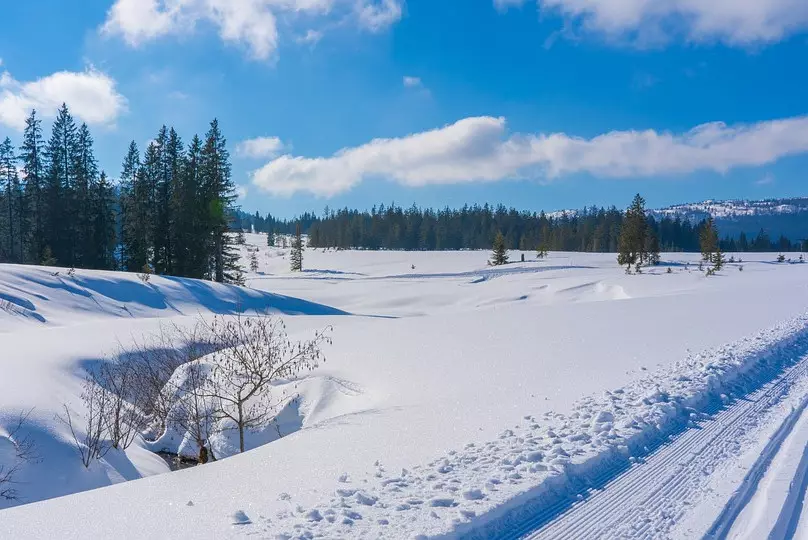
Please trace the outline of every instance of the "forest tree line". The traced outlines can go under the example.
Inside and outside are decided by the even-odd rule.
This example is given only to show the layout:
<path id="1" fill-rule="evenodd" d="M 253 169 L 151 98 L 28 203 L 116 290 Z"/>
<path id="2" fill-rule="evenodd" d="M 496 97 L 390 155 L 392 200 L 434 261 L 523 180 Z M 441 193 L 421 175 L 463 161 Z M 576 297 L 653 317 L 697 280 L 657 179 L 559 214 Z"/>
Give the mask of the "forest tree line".
<path id="1" fill-rule="evenodd" d="M 507 249 L 597 252 L 618 252 L 621 230 L 628 214 L 614 207 L 608 209 L 593 207 L 574 212 L 549 215 L 544 213 L 521 211 L 501 205 L 465 206 L 460 209 L 425 209 L 414 206 L 406 209 L 392 204 L 378 206 L 369 211 L 326 209 L 321 217 L 307 212 L 298 220 L 279 220 L 269 215 L 239 213 L 238 218 L 244 229 L 277 234 L 292 234 L 298 221 L 309 237 L 309 246 L 317 248 L 415 250 L 491 249 L 498 232 L 502 232 Z M 678 217 L 646 215 L 647 225 L 662 252 L 698 252 L 700 248 L 700 234 L 707 221 L 694 222 Z M 727 237 L 720 241 L 721 249 L 728 252 L 741 251 L 806 251 L 808 244 L 783 237 L 772 238 L 762 229 L 755 238 L 749 238 L 743 232 L 738 239 Z"/>
<path id="2" fill-rule="evenodd" d="M 232 180 L 229 153 L 217 120 L 213 120 L 204 140 L 195 135 L 187 146 L 174 129 L 163 126 L 142 155 L 133 140 L 123 161 L 119 182 L 113 185 L 104 171 L 100 171 L 93 149 L 93 139 L 86 124 L 77 124 L 64 104 L 58 111 L 47 143 L 43 137 L 42 123 L 34 110 L 27 119 L 20 148 L 15 148 L 8 137 L 0 145 L 0 262 L 131 271 L 209 279 L 221 282 L 241 283 L 242 279 L 234 235 L 229 234 L 235 213 L 235 188 Z"/>

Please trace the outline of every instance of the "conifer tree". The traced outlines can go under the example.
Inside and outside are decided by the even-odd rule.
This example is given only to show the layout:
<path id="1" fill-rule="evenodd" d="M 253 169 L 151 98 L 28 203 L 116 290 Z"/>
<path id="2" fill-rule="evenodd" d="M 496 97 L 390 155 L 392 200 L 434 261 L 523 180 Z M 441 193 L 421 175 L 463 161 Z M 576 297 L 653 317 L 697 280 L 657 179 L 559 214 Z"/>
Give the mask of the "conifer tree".
<path id="1" fill-rule="evenodd" d="M 10 139 L 6 138 L 0 145 L 0 188 L 2 192 L 0 199 L 2 203 L 0 218 L 0 230 L 4 230 L 4 234 L 0 241 L 0 260 L 16 263 L 23 263 L 23 245 L 22 241 L 23 223 L 23 194 L 20 184 L 15 162 L 14 148 Z"/>
<path id="2" fill-rule="evenodd" d="M 239 255 L 234 245 L 235 239 L 231 233 L 230 221 L 233 217 L 233 204 L 236 198 L 226 142 L 219 128 L 218 120 L 214 119 L 206 136 L 200 157 L 200 170 L 207 211 L 207 223 L 212 239 L 213 251 L 211 257 L 211 274 L 215 282 L 242 283 L 243 278 L 239 264 Z"/>
<path id="3" fill-rule="evenodd" d="M 167 127 L 163 125 L 153 143 L 149 145 L 144 161 L 144 166 L 153 190 L 152 213 L 153 217 L 152 224 L 153 258 L 154 270 L 156 274 L 172 274 L 173 257 L 172 248 L 172 237 L 174 232 L 172 227 L 171 202 L 175 186 L 174 175 L 176 167 L 171 163 L 177 159 L 181 149 L 177 148 L 169 149 L 169 132 Z"/>
<path id="4" fill-rule="evenodd" d="M 291 269 L 294 272 L 302 271 L 303 267 L 303 249 L 304 249 L 300 225 L 299 222 L 296 226 L 295 235 L 292 241 L 291 254 L 290 253 Z"/>
<path id="5" fill-rule="evenodd" d="M 121 263 L 124 269 L 131 272 L 138 272 L 149 263 L 150 255 L 149 227 L 149 189 L 144 179 L 140 160 L 140 156 L 136 143 L 132 141 L 122 165 L 121 180 L 121 208 L 122 212 L 121 235 L 121 242 L 122 248 Z"/>
<path id="6" fill-rule="evenodd" d="M 74 265 L 87 268 L 103 268 L 100 261 L 104 258 L 103 252 L 104 247 L 95 243 L 100 240 L 94 230 L 96 223 L 95 211 L 101 211 L 100 201 L 92 201 L 92 194 L 100 195 L 97 188 L 98 178 L 98 166 L 94 155 L 92 138 L 87 125 L 83 123 L 78 130 L 76 142 L 76 150 L 74 168 L 73 200 L 74 204 L 73 210 L 76 223 L 74 232 L 76 236 L 75 245 Z"/>
<path id="7" fill-rule="evenodd" d="M 493 250 L 491 264 L 495 266 L 507 264 L 509 257 L 508 257 L 506 241 L 501 231 L 498 231 L 493 242 Z"/>
<path id="8" fill-rule="evenodd" d="M 52 128 L 52 133 L 46 148 L 46 156 L 48 163 L 44 191 L 45 241 L 52 251 L 52 258 L 64 266 L 74 266 L 76 253 L 77 225 L 74 194 L 76 166 L 78 162 L 76 135 L 77 127 L 67 107 L 64 103 L 58 112 Z"/>
<path id="9" fill-rule="evenodd" d="M 252 251 L 250 257 L 250 268 L 253 273 L 257 273 L 259 267 L 259 263 L 257 255 L 257 249 L 256 251 Z"/>
<path id="10" fill-rule="evenodd" d="M 207 197 L 200 168 L 202 156 L 203 143 L 199 137 L 195 135 L 191 141 L 183 160 L 183 166 L 181 178 L 181 191 L 178 196 L 178 237 L 177 248 L 181 250 L 183 262 L 180 266 L 181 275 L 200 279 L 205 278 L 210 278 L 210 255 L 213 249 L 213 237 L 208 227 L 210 221 L 208 213 Z"/>
<path id="11" fill-rule="evenodd" d="M 97 182 L 91 187 L 90 201 L 93 223 L 92 222 L 94 267 L 102 269 L 113 269 L 117 267 L 115 257 L 116 241 L 115 194 L 105 172 L 102 171 Z"/>
<path id="12" fill-rule="evenodd" d="M 645 212 L 645 201 L 638 193 L 634 198 L 631 205 L 626 212 L 620 232 L 618 243 L 618 264 L 627 266 L 627 272 L 629 272 L 633 264 L 638 270 L 646 256 L 646 240 L 648 233 L 648 227 Z"/>
<path id="13" fill-rule="evenodd" d="M 42 137 L 41 121 L 36 117 L 36 111 L 32 111 L 26 122 L 26 126 L 23 133 L 23 141 L 20 151 L 19 159 L 22 165 L 24 184 L 25 205 L 27 213 L 27 226 L 28 232 L 26 262 L 40 262 L 43 257 L 43 252 L 45 245 L 45 217 L 46 209 L 43 196 L 46 166 L 44 152 L 44 141 Z"/>
<path id="14" fill-rule="evenodd" d="M 712 217 L 709 217 L 704 223 L 699 235 L 700 245 L 703 260 L 706 261 L 713 262 L 714 254 L 719 250 L 719 241 L 718 230 Z"/>
<path id="15" fill-rule="evenodd" d="M 271 231 L 267 233 L 267 246 L 270 247 L 274 247 L 275 245 L 275 236 L 274 232 Z"/>
<path id="16" fill-rule="evenodd" d="M 713 268 L 713 273 L 720 271 L 725 265 L 725 261 L 724 256 L 721 250 L 717 246 L 716 251 L 712 256 Z"/>

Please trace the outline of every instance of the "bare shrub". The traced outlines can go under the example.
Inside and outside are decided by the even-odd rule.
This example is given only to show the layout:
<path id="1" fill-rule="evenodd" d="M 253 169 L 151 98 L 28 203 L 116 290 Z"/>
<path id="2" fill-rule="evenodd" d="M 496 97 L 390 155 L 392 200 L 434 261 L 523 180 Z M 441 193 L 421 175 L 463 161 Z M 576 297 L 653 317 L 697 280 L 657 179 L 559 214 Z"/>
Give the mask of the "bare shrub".
<path id="1" fill-rule="evenodd" d="M 138 434 L 146 428 L 146 417 L 137 406 L 138 388 L 138 377 L 132 366 L 119 362 L 108 362 L 102 364 L 93 378 L 95 385 L 99 386 L 103 395 L 98 398 L 104 401 L 102 409 L 101 419 L 111 446 L 116 449 L 127 449 L 134 441 Z"/>
<path id="2" fill-rule="evenodd" d="M 196 443 L 199 463 L 205 463 L 209 458 L 215 461 L 216 457 L 210 444 L 211 436 L 218 432 L 215 415 L 208 395 L 209 377 L 210 373 L 209 366 L 197 360 L 187 364 L 182 371 L 180 379 L 174 383 L 174 379 L 166 385 L 174 390 L 175 399 L 167 420 L 180 431 L 188 434 Z"/>
<path id="3" fill-rule="evenodd" d="M 330 327 L 315 333 L 314 339 L 293 344 L 288 338 L 285 325 L 281 319 L 266 315 L 252 317 L 238 316 L 231 319 L 218 316 L 205 326 L 217 342 L 217 351 L 211 355 L 212 368 L 208 385 L 209 396 L 212 400 L 214 415 L 217 420 L 231 420 L 239 434 L 239 451 L 245 452 L 245 432 L 265 427 L 274 418 L 280 407 L 290 397 L 283 392 L 271 393 L 274 384 L 297 377 L 301 373 L 316 368 L 323 358 L 321 344 L 331 342 Z"/>
<path id="4" fill-rule="evenodd" d="M 0 498 L 9 501 L 18 500 L 20 495 L 16 487 L 17 483 L 15 477 L 26 463 L 36 462 L 40 459 L 33 439 L 27 434 L 22 436 L 22 430 L 34 409 L 30 409 L 26 412 L 20 414 L 16 424 L 8 433 L 6 437 L 13 448 L 11 463 L 6 465 L 0 464 Z"/>
<path id="5" fill-rule="evenodd" d="M 85 378 L 81 398 L 86 411 L 83 417 L 83 425 L 77 427 L 73 420 L 71 411 L 67 405 L 63 406 L 64 414 L 56 417 L 68 427 L 72 436 L 75 448 L 83 465 L 88 469 L 92 462 L 105 456 L 111 447 L 109 441 L 105 438 L 108 401 L 105 390 L 97 384 L 94 376 L 89 374 Z"/>

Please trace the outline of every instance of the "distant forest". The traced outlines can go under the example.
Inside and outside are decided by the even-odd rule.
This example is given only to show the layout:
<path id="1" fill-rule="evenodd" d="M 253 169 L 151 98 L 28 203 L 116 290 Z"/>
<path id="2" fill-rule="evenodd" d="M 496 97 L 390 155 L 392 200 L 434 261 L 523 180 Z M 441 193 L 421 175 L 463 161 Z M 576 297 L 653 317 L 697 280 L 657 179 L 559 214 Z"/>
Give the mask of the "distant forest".
<path id="1" fill-rule="evenodd" d="M 309 237 L 309 246 L 319 248 L 413 250 L 491 249 L 496 233 L 501 232 L 509 249 L 598 252 L 617 252 L 619 235 L 626 213 L 614 207 L 608 209 L 592 207 L 576 212 L 555 215 L 522 211 L 502 206 L 465 206 L 460 209 L 431 210 L 413 206 L 407 209 L 394 205 L 380 205 L 369 212 L 345 209 L 325 211 L 322 217 L 307 213 L 295 220 L 279 220 L 269 215 L 238 213 L 239 225 L 246 230 L 280 234 L 292 234 L 298 222 Z M 678 217 L 655 218 L 649 214 L 647 221 L 663 252 L 696 252 L 700 250 L 699 235 L 707 221 L 694 222 Z M 764 229 L 751 238 L 742 232 L 738 237 L 725 236 L 719 245 L 725 252 L 768 251 L 808 251 L 807 241 L 783 237 L 771 238 Z"/>

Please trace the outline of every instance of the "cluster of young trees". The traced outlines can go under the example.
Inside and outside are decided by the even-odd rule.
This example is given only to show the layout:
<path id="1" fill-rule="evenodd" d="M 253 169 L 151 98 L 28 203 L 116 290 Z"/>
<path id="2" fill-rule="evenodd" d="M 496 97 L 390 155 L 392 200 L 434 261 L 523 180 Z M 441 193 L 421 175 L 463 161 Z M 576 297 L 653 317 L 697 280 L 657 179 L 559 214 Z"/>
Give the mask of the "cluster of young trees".
<path id="1" fill-rule="evenodd" d="M 323 360 L 322 345 L 330 342 L 330 327 L 316 333 L 312 339 L 294 343 L 289 340 L 282 320 L 268 315 L 227 317 L 218 316 L 209 321 L 201 317 L 193 328 L 167 327 L 146 342 L 124 351 L 115 359 L 101 364 L 87 376 L 83 389 L 84 416 L 76 419 L 66 405 L 61 419 L 73 435 L 75 448 L 84 466 L 88 467 L 113 449 L 127 449 L 141 433 L 150 433 L 155 439 L 171 428 L 189 436 L 197 446 L 197 459 L 201 464 L 216 458 L 211 439 L 228 430 L 237 431 L 239 452 L 246 450 L 245 434 L 268 427 L 284 404 L 295 398 L 276 386 L 278 382 L 294 380 L 302 373 L 315 368 Z"/>
<path id="2" fill-rule="evenodd" d="M 221 282 L 241 283 L 242 278 L 231 225 L 235 211 L 235 193 L 226 141 L 215 119 L 203 140 L 195 135 L 187 147 L 173 128 L 162 127 L 141 157 L 135 141 L 131 143 L 123 163 L 119 185 L 113 186 L 95 158 L 92 137 L 86 124 L 77 124 L 64 104 L 59 110 L 48 142 L 43 139 L 42 124 L 35 111 L 27 119 L 21 147 L 16 150 L 8 138 L 0 146 L 0 262 L 55 265 L 96 269 L 113 269 L 211 279 Z"/>

